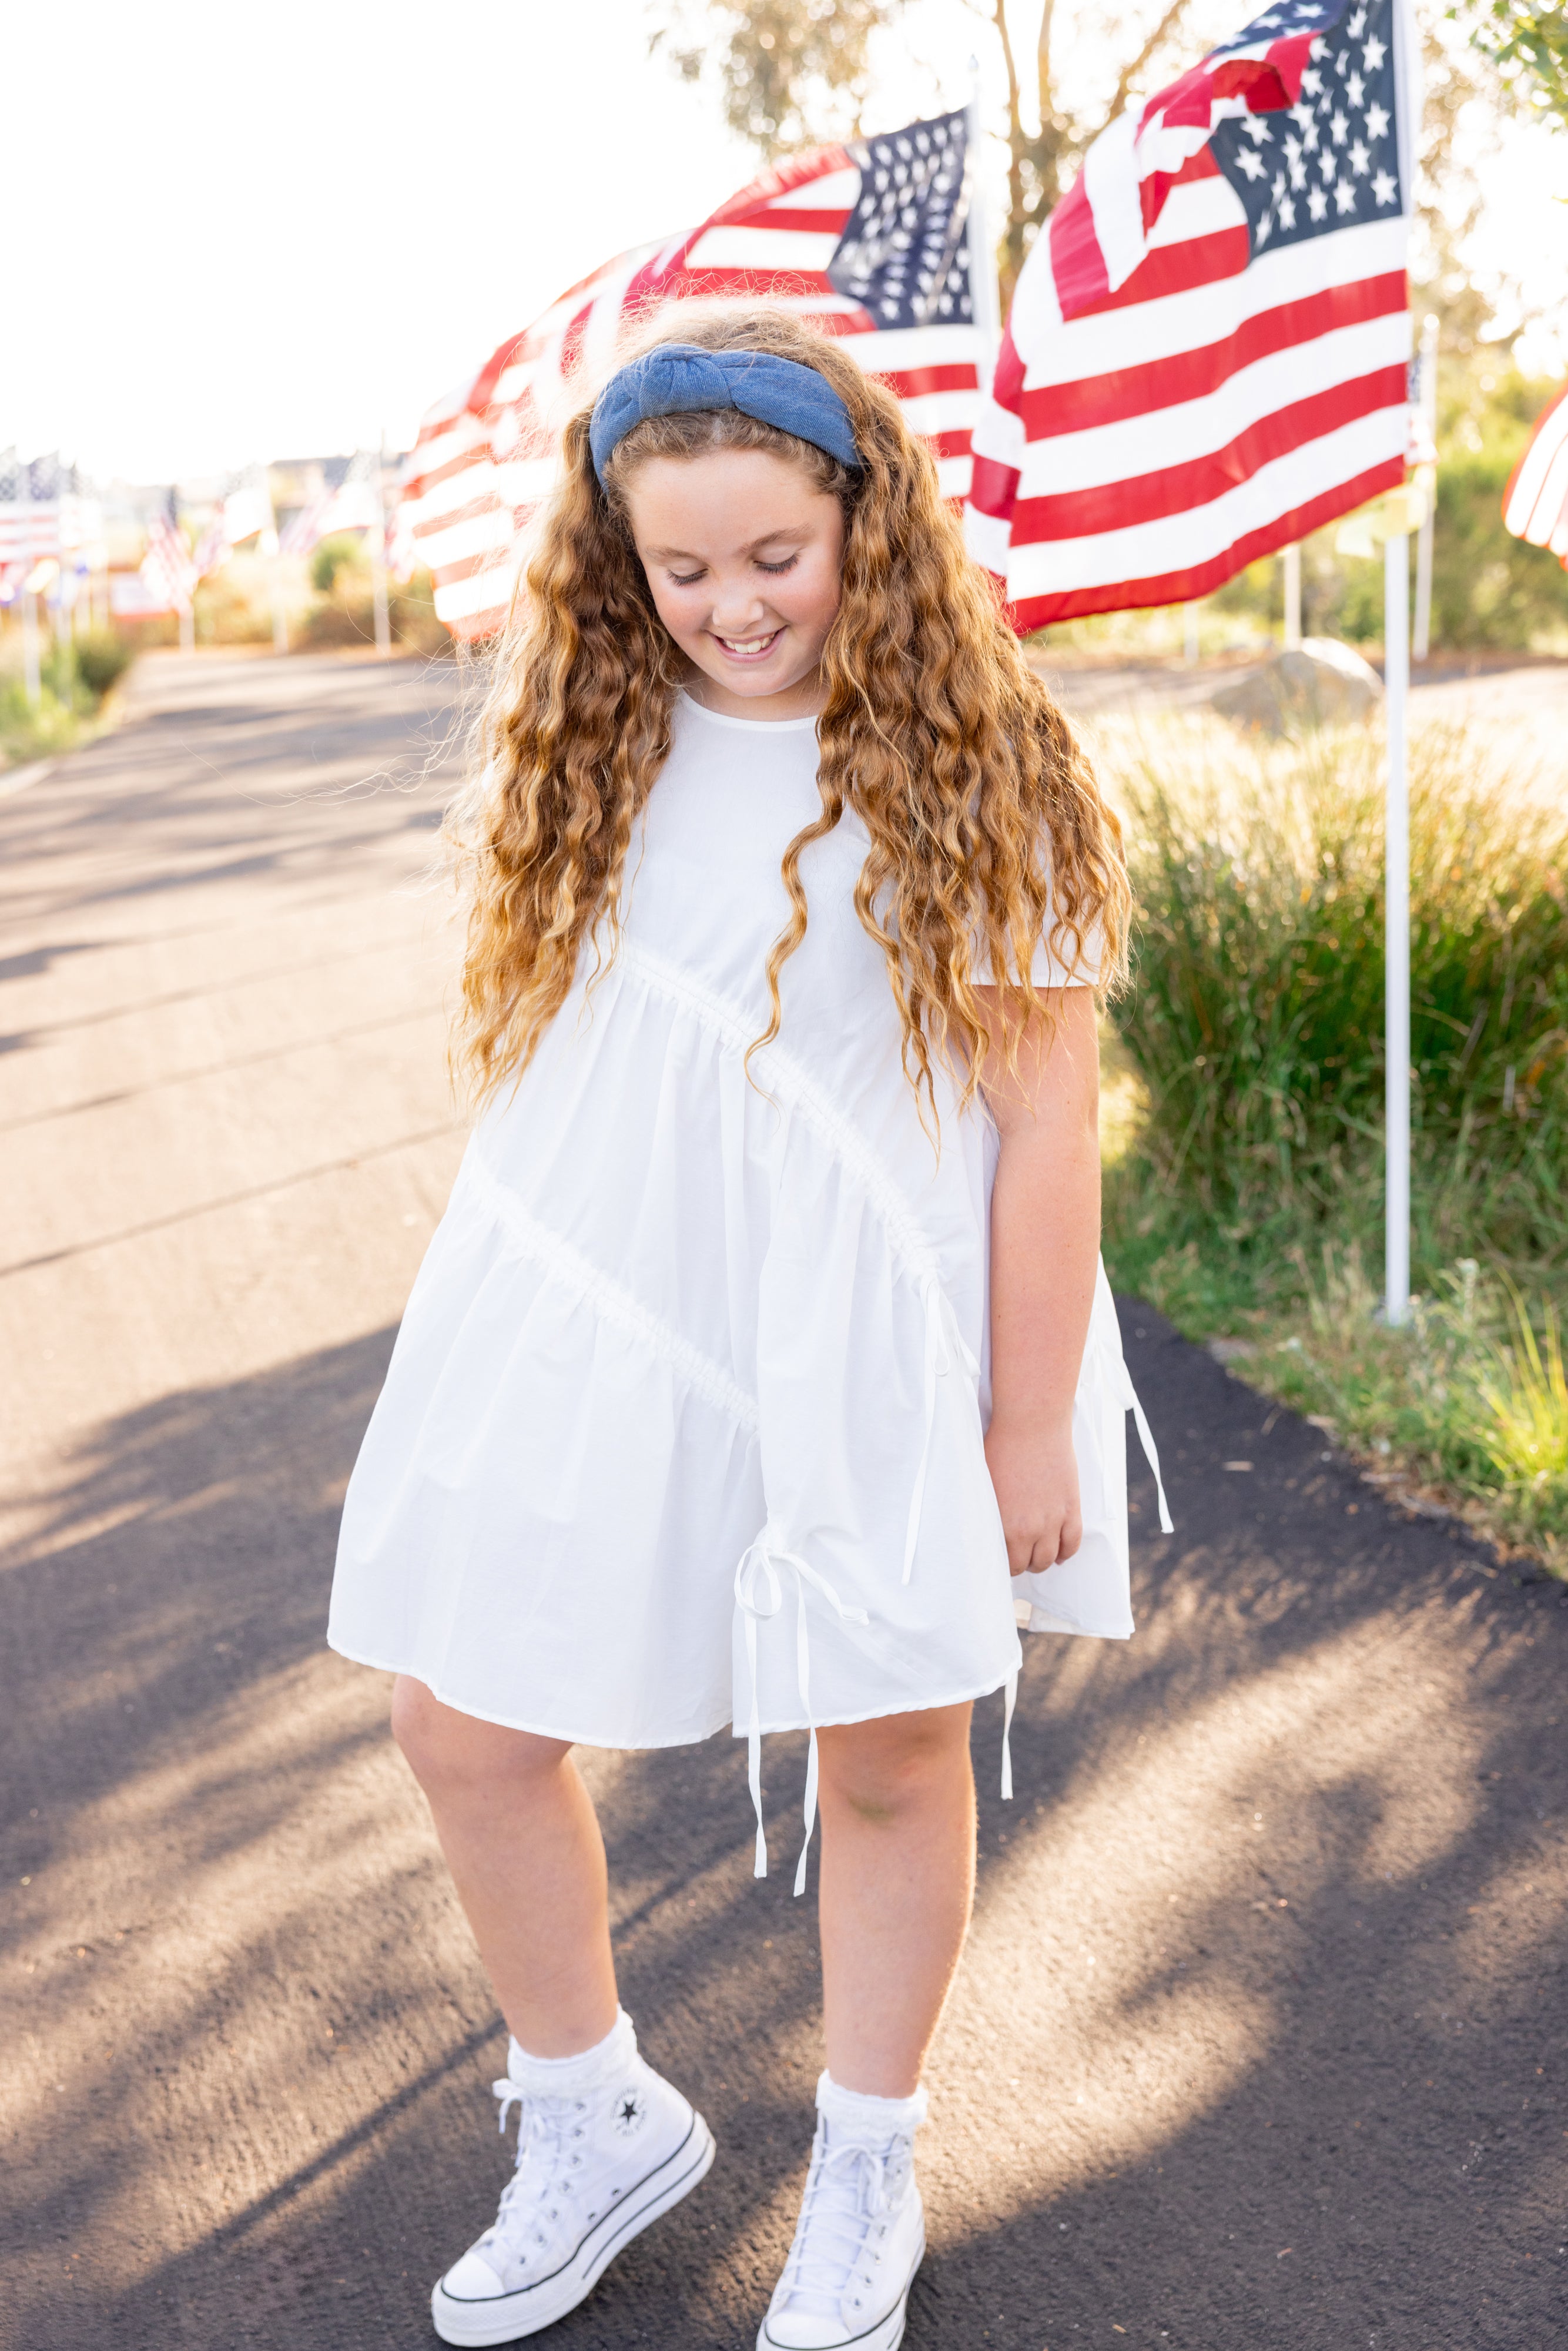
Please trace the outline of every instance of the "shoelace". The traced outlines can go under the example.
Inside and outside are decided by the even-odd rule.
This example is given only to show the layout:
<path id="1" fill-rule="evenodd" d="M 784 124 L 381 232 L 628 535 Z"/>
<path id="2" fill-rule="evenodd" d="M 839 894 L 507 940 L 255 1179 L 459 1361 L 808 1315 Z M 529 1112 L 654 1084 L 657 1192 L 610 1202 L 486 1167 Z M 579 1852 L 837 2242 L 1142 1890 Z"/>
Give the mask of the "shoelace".
<path id="1" fill-rule="evenodd" d="M 547 2233 L 538 2224 L 541 2217 L 553 2221 L 559 2215 L 559 2205 L 549 2200 L 572 2195 L 576 2184 L 564 2175 L 570 2163 L 567 2142 L 581 2129 L 574 2120 L 581 2102 L 532 2095 L 507 2076 L 493 2084 L 493 2093 L 500 2102 L 499 2130 L 504 2137 L 513 2103 L 520 2108 L 517 2158 L 513 2176 L 503 2190 L 496 2222 L 486 2237 L 501 2242 L 507 2252 L 519 2258 L 527 2241 L 546 2242 Z"/>
<path id="2" fill-rule="evenodd" d="M 907 2154 L 905 2143 L 896 2138 L 883 2149 L 862 2141 L 848 2140 L 815 2147 L 795 2237 L 781 2276 L 779 2291 L 781 2307 L 815 2316 L 838 2317 L 857 2277 L 865 2252 L 868 2233 L 891 2208 L 890 2188 L 897 2187 L 904 2166 L 895 2159 Z"/>

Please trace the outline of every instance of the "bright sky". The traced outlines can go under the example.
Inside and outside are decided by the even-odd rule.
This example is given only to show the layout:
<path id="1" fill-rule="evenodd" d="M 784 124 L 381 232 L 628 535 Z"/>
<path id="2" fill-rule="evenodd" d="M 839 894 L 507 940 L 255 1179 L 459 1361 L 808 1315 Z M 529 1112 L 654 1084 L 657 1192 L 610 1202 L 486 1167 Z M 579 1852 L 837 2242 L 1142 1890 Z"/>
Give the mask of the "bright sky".
<path id="1" fill-rule="evenodd" d="M 756 154 L 723 130 L 715 99 L 648 57 L 645 0 L 470 0 L 447 12 L 397 0 L 277 0 L 262 14 L 206 0 L 164 0 L 152 12 L 85 0 L 76 9 L 11 11 L 4 50 L 9 87 L 40 93 L 68 89 L 68 119 L 48 100 L 6 110 L 6 185 L 30 193 L 26 239 L 14 242 L 0 359 L 0 441 L 29 456 L 57 446 L 95 476 L 154 481 L 230 469 L 260 458 L 343 451 L 378 437 L 405 447 L 423 408 L 565 287 L 617 250 L 695 222 L 752 174 Z M 994 36 L 960 0 L 917 0 L 904 33 L 883 51 L 870 129 L 965 99 L 969 53 L 978 48 L 988 91 L 1002 87 Z M 1568 137 L 1521 139 L 1494 167 L 1487 242 L 1500 261 L 1534 253 L 1568 314 L 1561 197 L 1568 194 Z M 1104 78 L 1103 11 L 1080 0 L 1086 35 L 1069 53 L 1086 88 Z M 1009 0 L 1024 65 L 1030 62 L 1040 0 Z M 1205 32 L 1240 19 L 1242 0 L 1200 0 Z"/>

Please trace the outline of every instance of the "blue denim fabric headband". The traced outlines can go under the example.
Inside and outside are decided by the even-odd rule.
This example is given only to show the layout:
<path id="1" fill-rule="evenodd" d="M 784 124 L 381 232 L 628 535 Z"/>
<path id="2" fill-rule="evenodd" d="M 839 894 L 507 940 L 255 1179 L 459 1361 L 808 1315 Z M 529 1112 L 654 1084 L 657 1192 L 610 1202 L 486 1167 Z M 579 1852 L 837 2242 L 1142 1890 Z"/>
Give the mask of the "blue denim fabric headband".
<path id="1" fill-rule="evenodd" d="M 735 410 L 820 447 L 856 472 L 862 468 L 844 402 L 822 375 L 806 365 L 760 351 L 713 351 L 692 345 L 668 344 L 655 347 L 621 370 L 601 393 L 591 417 L 590 438 L 594 468 L 601 483 L 612 451 L 633 426 L 647 417 L 679 413 Z"/>

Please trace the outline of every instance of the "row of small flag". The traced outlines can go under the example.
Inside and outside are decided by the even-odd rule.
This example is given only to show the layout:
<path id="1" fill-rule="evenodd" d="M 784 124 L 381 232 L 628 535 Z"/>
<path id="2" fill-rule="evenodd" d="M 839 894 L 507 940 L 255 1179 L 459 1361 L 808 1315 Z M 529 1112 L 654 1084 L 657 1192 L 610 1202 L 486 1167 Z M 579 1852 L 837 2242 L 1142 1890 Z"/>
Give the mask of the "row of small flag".
<path id="1" fill-rule="evenodd" d="M 793 160 L 755 180 L 695 230 L 622 255 L 571 289 L 427 413 L 384 517 L 379 460 L 362 454 L 344 482 L 292 517 L 277 543 L 298 554 L 336 528 L 381 533 L 393 576 L 430 570 L 438 616 L 461 637 L 491 634 L 506 619 L 567 415 L 614 365 L 627 331 L 682 305 L 780 304 L 838 339 L 894 391 L 936 457 L 944 491 L 964 507 L 970 547 L 997 577 L 1020 630 L 1094 612 L 1194 601 L 1247 566 L 1393 488 L 1431 455 L 1411 392 L 1407 257 L 1416 147 L 1419 45 L 1408 0 L 1275 0 L 1236 37 L 1102 134 L 1024 263 L 999 347 L 992 350 L 971 240 L 976 153 L 963 111 Z M 262 473 L 238 479 L 194 550 L 170 521 L 153 527 L 143 568 L 148 593 L 184 611 L 199 578 L 275 519 Z M 1541 420 L 1504 500 L 1509 529 L 1568 559 L 1568 394 Z M 59 549 L 8 547 L 0 486 L 0 599 L 16 567 Z"/>
<path id="2" fill-rule="evenodd" d="M 127 618 L 190 611 L 196 587 L 248 540 L 296 558 L 308 553 L 321 539 L 337 532 L 365 530 L 382 536 L 384 523 L 379 454 L 366 450 L 354 456 L 340 485 L 322 490 L 277 528 L 266 471 L 258 466 L 235 478 L 193 546 L 169 509 L 156 510 L 146 526 L 146 549 L 138 573 L 113 578 L 114 609 Z M 92 569 L 92 546 L 99 530 L 94 503 L 83 494 L 76 475 L 51 458 L 19 465 L 13 452 L 0 465 L 0 605 L 13 603 L 20 593 L 47 594 L 65 572 Z M 389 532 L 389 561 L 401 578 L 412 577 L 416 559 L 406 536 L 394 528 Z"/>
<path id="3" fill-rule="evenodd" d="M 1275 0 L 1238 36 L 1102 134 L 1025 261 L 998 351 L 976 311 L 969 240 L 975 156 L 964 112 L 790 161 L 750 183 L 694 231 L 621 256 L 570 290 L 426 414 L 401 481 L 400 524 L 434 581 L 437 613 L 457 635 L 486 636 L 505 622 L 566 417 L 612 366 L 628 330 L 681 305 L 780 304 L 834 336 L 893 388 L 936 456 L 945 490 L 963 506 L 972 551 L 997 575 L 1020 630 L 1103 611 L 1187 601 L 1392 487 L 1433 454 L 1411 392 L 1412 335 L 1406 274 L 1419 107 L 1419 44 L 1408 0 Z M 1568 404 L 1561 405 L 1555 465 L 1527 459 L 1531 496 L 1511 496 L 1509 528 L 1568 551 Z"/>

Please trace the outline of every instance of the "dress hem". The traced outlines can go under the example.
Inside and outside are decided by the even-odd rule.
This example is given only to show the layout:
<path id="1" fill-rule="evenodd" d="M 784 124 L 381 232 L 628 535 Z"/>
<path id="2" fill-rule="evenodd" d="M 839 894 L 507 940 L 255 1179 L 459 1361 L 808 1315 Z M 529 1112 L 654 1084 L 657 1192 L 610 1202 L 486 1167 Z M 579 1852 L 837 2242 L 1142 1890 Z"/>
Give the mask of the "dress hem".
<path id="1" fill-rule="evenodd" d="M 439 1703 L 473 1719 L 529 1735 L 611 1752 L 641 1753 L 704 1743 L 728 1728 L 738 1741 L 748 1734 L 727 1712 L 705 1731 L 655 1740 L 620 1741 L 494 1713 L 465 1703 L 447 1694 L 412 1666 L 393 1663 L 346 1646 L 329 1634 L 327 1646 L 344 1659 L 372 1670 L 407 1675 L 421 1681 Z M 759 1729 L 763 1736 L 841 1727 L 973 1701 L 1000 1690 L 1022 1664 L 1021 1646 L 1018 1660 L 1005 1671 L 973 1687 L 921 1699 L 907 1706 L 818 1717 L 810 1724 L 805 1719 L 762 1721 Z"/>

